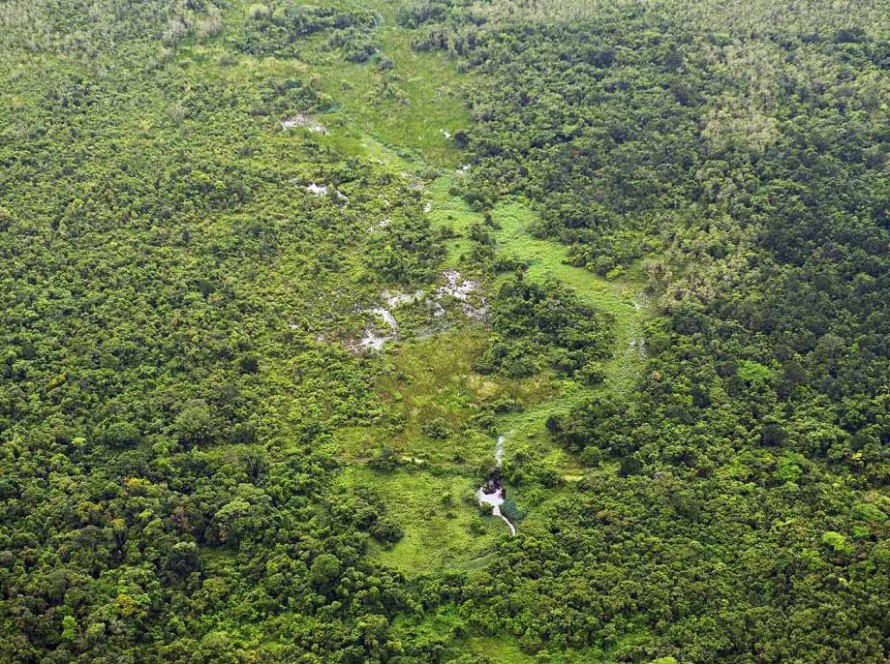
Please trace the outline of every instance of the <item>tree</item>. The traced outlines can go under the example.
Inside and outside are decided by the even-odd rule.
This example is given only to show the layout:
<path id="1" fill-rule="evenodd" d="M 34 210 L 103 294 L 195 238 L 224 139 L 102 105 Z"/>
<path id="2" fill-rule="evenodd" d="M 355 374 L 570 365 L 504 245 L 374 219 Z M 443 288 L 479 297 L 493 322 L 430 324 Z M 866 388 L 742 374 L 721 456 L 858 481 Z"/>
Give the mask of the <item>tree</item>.
<path id="1" fill-rule="evenodd" d="M 174 430 L 178 436 L 180 443 L 188 449 L 193 446 L 213 442 L 216 432 L 214 418 L 207 403 L 202 400 L 195 400 L 188 403 L 177 416 L 174 422 Z"/>

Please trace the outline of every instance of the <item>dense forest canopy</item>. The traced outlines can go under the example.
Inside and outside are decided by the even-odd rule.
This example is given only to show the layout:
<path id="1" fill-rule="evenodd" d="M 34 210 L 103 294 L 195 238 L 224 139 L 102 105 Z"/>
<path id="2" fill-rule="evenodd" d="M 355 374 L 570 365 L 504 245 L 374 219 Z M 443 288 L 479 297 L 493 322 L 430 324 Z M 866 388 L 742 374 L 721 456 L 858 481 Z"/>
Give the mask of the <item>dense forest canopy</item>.
<path id="1" fill-rule="evenodd" d="M 464 0 L 268 0 L 6 0 L 0 10 L 0 662 L 580 663 L 585 662 L 886 662 L 890 647 L 890 3 L 876 2 Z M 514 538 L 474 494 L 492 476 L 506 487 L 501 513 L 518 529 Z"/>

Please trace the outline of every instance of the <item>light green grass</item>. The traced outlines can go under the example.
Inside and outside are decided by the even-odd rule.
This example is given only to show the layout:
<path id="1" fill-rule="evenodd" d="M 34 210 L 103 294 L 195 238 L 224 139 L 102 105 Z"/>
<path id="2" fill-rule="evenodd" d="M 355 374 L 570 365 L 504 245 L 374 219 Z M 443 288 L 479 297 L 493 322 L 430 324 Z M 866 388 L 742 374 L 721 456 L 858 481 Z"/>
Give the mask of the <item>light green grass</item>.
<path id="1" fill-rule="evenodd" d="M 517 379 L 498 376 L 482 376 L 472 370 L 472 362 L 487 344 L 485 330 L 479 325 L 469 325 L 428 337 L 405 342 L 391 357 L 383 357 L 373 386 L 386 416 L 378 425 L 339 430 L 334 438 L 346 460 L 364 463 L 384 445 L 394 448 L 407 463 L 419 462 L 439 468 L 449 467 L 450 472 L 472 473 L 491 459 L 495 443 L 494 437 L 475 430 L 464 434 L 463 428 L 485 405 L 510 400 L 534 405 L 551 399 L 551 385 L 545 376 Z M 423 424 L 434 419 L 443 419 L 452 433 L 445 439 L 432 439 L 423 433 Z M 403 426 L 392 425 L 393 418 L 401 419 Z"/>
<path id="2" fill-rule="evenodd" d="M 434 180 L 428 188 L 427 194 L 432 207 L 428 215 L 431 223 L 435 228 L 450 229 L 457 235 L 447 243 L 447 256 L 444 262 L 444 267 L 451 268 L 458 268 L 465 264 L 464 258 L 468 255 L 472 248 L 473 242 L 465 236 L 470 224 L 482 222 L 484 218 L 482 214 L 473 210 L 465 200 L 451 193 L 451 189 L 462 175 L 458 173 L 449 173 Z"/>
<path id="3" fill-rule="evenodd" d="M 554 279 L 575 290 L 580 297 L 591 304 L 615 316 L 617 324 L 623 323 L 633 315 L 633 291 L 639 288 L 639 284 L 620 281 L 609 281 L 585 269 L 568 265 L 568 251 L 566 246 L 550 240 L 535 238 L 529 232 L 529 224 L 535 220 L 536 213 L 520 202 L 508 202 L 495 208 L 492 217 L 501 228 L 495 233 L 499 250 L 509 256 L 514 256 L 529 264 L 527 278 L 538 283 Z"/>
<path id="4" fill-rule="evenodd" d="M 568 247 L 557 242 L 533 237 L 528 229 L 536 217 L 536 213 L 521 202 L 511 201 L 498 205 L 491 215 L 499 228 L 495 234 L 499 250 L 506 255 L 518 258 L 529 266 L 526 278 L 538 284 L 553 279 L 573 289 L 582 300 L 614 317 L 615 347 L 614 357 L 606 363 L 607 387 L 619 393 L 627 391 L 632 385 L 640 359 L 635 346 L 631 347 L 630 342 L 639 338 L 643 320 L 650 313 L 642 296 L 643 280 L 629 276 L 613 281 L 600 277 L 586 269 L 568 265 Z M 503 275 L 502 281 L 510 276 Z"/>
<path id="5" fill-rule="evenodd" d="M 466 109 L 458 88 L 458 75 L 455 65 L 442 54 L 417 52 L 410 48 L 410 35 L 394 26 L 393 12 L 386 11 L 383 26 L 375 33 L 382 57 L 394 61 L 393 69 L 385 70 L 373 63 L 358 64 L 339 61 L 318 65 L 313 69 L 319 73 L 320 89 L 333 97 L 337 104 L 336 113 L 381 143 L 391 148 L 408 161 L 422 162 L 436 167 L 453 168 L 460 164 L 461 153 L 442 132 L 452 133 L 468 124 Z"/>
<path id="6" fill-rule="evenodd" d="M 391 550 L 376 546 L 372 553 L 379 562 L 395 568 L 410 576 L 429 571 L 446 569 L 469 568 L 490 552 L 494 543 L 500 538 L 509 536 L 509 531 L 502 521 L 492 518 L 482 518 L 473 503 L 475 488 L 473 479 L 456 475 L 435 475 L 422 471 L 400 470 L 387 473 L 376 471 L 364 466 L 352 465 L 340 476 L 340 481 L 344 487 L 372 486 L 383 500 L 390 515 L 396 519 L 403 529 L 405 535 Z M 443 497 L 447 494 L 452 495 L 452 505 L 443 505 Z"/>
<path id="7" fill-rule="evenodd" d="M 534 460 L 557 468 L 567 483 L 557 488 L 508 487 L 510 494 L 530 514 L 518 527 L 522 533 L 545 527 L 547 506 L 571 493 L 571 483 L 588 473 L 573 456 L 556 446 L 543 425 L 550 415 L 564 413 L 591 393 L 591 389 L 545 374 L 521 381 L 473 373 L 472 362 L 487 344 L 487 331 L 471 324 L 428 338 L 405 341 L 376 359 L 374 387 L 383 415 L 375 425 L 335 431 L 334 444 L 347 465 L 339 481 L 345 486 L 374 487 L 406 535 L 393 549 L 375 548 L 375 558 L 412 576 L 433 569 L 479 567 L 507 527 L 497 519 L 480 517 L 477 508 L 461 499 L 471 497 L 485 464 L 491 462 L 495 438 L 483 433 L 462 433 L 466 424 L 483 406 L 505 398 L 520 401 L 525 409 L 499 417 L 498 430 L 507 436 L 507 462 L 521 450 Z M 394 25 L 398 2 L 370 0 L 362 5 L 380 13 L 383 21 L 375 36 L 382 58 L 392 59 L 393 67 L 385 70 L 374 61 L 359 65 L 322 54 L 307 61 L 241 56 L 233 66 L 210 68 L 218 77 L 259 82 L 269 77 L 300 76 L 334 99 L 333 109 L 316 117 L 331 131 L 327 135 L 279 131 L 277 118 L 262 118 L 278 143 L 306 139 L 329 146 L 345 156 L 376 162 L 378 167 L 425 182 L 430 221 L 435 228 L 450 228 L 457 236 L 447 242 L 447 255 L 441 267 L 473 272 L 466 259 L 473 247 L 465 235 L 471 224 L 482 222 L 484 217 L 453 192 L 463 176 L 458 169 L 466 157 L 445 135 L 470 124 L 460 89 L 469 81 L 444 54 L 414 52 L 410 46 L 411 34 Z M 612 282 L 568 263 L 566 246 L 532 236 L 529 232 L 537 213 L 518 200 L 500 202 L 492 212 L 498 251 L 529 264 L 527 278 L 539 284 L 554 278 L 575 291 L 583 300 L 614 317 L 616 355 L 606 363 L 605 389 L 621 394 L 632 386 L 642 362 L 629 342 L 637 337 L 648 310 L 633 307 L 642 282 L 632 271 Z M 499 653 L 496 661 L 530 661 L 511 640 L 474 640 L 490 654 Z M 391 473 L 374 472 L 366 463 L 385 445 L 396 449 L 403 466 Z M 442 441 L 423 435 L 422 424 L 434 418 L 443 418 L 453 433 Z M 197 47 L 192 57 L 210 62 L 219 57 L 212 47 Z M 446 508 L 441 501 L 444 493 L 452 493 L 454 505 Z M 489 286 L 496 289 L 506 274 Z"/>
<path id="8" fill-rule="evenodd" d="M 520 649 L 517 641 L 513 638 L 497 637 L 477 637 L 466 640 L 470 651 L 479 655 L 485 655 L 497 664 L 532 664 L 537 661 L 535 657 L 525 653 Z"/>
<path id="9" fill-rule="evenodd" d="M 548 662 L 552 664 L 601 664 L 616 661 L 598 649 L 592 648 L 583 650 L 567 649 L 556 652 L 530 654 L 522 650 L 518 637 L 508 634 L 494 636 L 469 636 L 452 640 L 449 647 L 450 656 L 468 655 L 472 654 L 482 656 L 495 664 L 531 664 L 535 662 Z M 463 624 L 454 606 L 446 606 L 427 616 L 420 622 L 413 618 L 398 617 L 393 623 L 394 633 L 432 636 L 437 635 L 447 637 L 455 632 Z"/>

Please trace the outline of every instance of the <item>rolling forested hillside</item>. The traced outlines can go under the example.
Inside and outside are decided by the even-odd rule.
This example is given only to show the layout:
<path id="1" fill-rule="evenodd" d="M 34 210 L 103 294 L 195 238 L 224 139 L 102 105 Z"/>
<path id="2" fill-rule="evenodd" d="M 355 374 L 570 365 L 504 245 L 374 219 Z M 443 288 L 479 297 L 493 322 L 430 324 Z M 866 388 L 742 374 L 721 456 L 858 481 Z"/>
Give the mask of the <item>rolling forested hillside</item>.
<path id="1" fill-rule="evenodd" d="M 0 0 L 0 662 L 462 664 L 887 662 L 890 658 L 890 2 L 864 1 L 562 0 Z"/>

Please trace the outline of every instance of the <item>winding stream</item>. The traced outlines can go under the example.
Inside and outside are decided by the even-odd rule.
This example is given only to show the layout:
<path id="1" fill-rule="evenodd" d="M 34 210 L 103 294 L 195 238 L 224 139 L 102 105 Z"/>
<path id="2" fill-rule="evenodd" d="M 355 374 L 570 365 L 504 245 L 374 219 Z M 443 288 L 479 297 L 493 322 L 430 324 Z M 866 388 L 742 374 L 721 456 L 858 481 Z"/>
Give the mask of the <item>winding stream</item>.
<path id="1" fill-rule="evenodd" d="M 500 471 L 504 455 L 504 448 L 505 436 L 502 435 L 498 437 L 495 449 L 496 468 L 485 484 L 478 489 L 476 494 L 480 504 L 487 504 L 492 506 L 492 515 L 499 517 L 507 524 L 511 531 L 511 535 L 515 536 L 516 530 L 514 526 L 502 513 L 500 507 L 505 501 L 505 490 L 501 484 L 500 479 Z"/>

